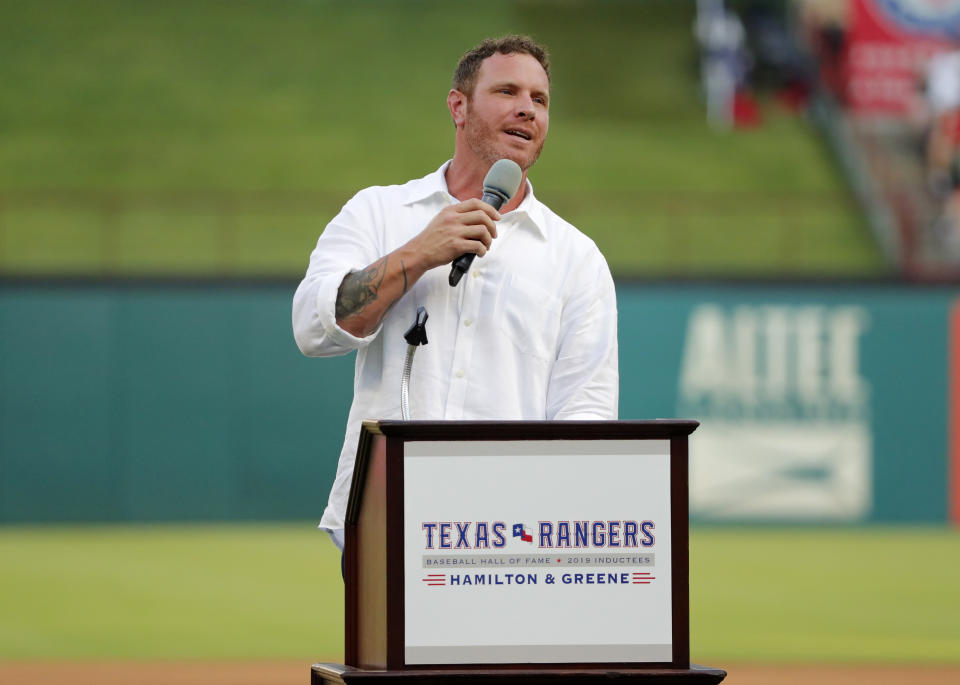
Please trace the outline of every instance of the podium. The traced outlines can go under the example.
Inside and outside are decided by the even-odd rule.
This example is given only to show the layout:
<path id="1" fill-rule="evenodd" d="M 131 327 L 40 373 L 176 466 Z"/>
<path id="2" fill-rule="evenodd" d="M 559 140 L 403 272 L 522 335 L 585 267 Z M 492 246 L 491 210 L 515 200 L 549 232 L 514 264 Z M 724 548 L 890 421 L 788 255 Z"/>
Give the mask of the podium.
<path id="1" fill-rule="evenodd" d="M 726 672 L 689 663 L 688 436 L 699 424 L 690 420 L 626 421 L 491 422 L 481 421 L 366 421 L 362 427 L 345 524 L 345 664 L 313 664 L 310 682 L 346 684 L 393 679 L 429 683 L 496 683 L 501 685 L 567 682 L 719 683 Z"/>

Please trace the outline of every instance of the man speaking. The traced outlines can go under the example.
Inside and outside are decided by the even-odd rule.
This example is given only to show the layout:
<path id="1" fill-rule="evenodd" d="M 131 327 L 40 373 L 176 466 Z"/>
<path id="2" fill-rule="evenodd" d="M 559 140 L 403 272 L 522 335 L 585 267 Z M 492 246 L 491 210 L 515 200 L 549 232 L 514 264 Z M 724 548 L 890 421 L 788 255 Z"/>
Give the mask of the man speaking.
<path id="1" fill-rule="evenodd" d="M 299 348 L 306 356 L 334 356 L 357 350 L 353 398 L 336 477 L 321 523 L 342 550 L 344 519 L 362 419 L 400 419 L 400 383 L 407 344 L 403 336 L 421 305 L 429 312 L 429 345 L 419 352 L 410 387 L 411 418 L 422 420 L 616 420 L 618 407 L 617 317 L 614 286 L 607 264 L 594 243 L 536 199 L 526 173 L 539 157 L 549 128 L 550 65 L 545 49 L 526 36 L 509 36 L 483 42 L 461 58 L 446 101 L 456 129 L 454 157 L 435 172 L 402 185 L 366 188 L 353 197 L 323 231 L 293 301 L 293 330 Z M 481 200 L 484 180 L 495 161 L 512 159 L 522 172 L 518 191 L 498 211 Z M 457 285 L 451 287 L 450 264 L 466 253 L 477 256 Z"/>

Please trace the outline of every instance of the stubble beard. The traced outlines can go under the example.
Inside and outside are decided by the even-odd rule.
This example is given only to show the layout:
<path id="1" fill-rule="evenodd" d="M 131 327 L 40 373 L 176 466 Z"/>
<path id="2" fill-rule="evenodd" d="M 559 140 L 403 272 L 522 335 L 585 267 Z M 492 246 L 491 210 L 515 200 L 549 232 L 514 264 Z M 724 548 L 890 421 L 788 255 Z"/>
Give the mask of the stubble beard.
<path id="1" fill-rule="evenodd" d="M 526 154 L 518 150 L 499 150 L 495 142 L 499 132 L 478 117 L 470 116 L 469 109 L 464 126 L 464 134 L 466 142 L 476 156 L 491 165 L 500 159 L 507 158 L 517 163 L 523 171 L 529 170 L 539 158 L 543 145 L 543 141 L 533 150 Z"/>

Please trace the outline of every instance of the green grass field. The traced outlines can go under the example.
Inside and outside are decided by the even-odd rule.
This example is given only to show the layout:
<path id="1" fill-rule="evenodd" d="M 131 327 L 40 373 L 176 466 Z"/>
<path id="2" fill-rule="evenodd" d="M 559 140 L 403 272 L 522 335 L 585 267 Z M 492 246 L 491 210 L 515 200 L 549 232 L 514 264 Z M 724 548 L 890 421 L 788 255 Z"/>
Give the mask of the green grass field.
<path id="1" fill-rule="evenodd" d="M 693 2 L 657 1 L 447 3 L 434 1 L 244 0 L 221 2 L 94 0 L 29 3 L 0 0 L 0 82 L 16 86 L 0 90 L 0 274 L 47 273 L 128 274 L 299 275 L 320 230 L 346 199 L 362 186 L 402 182 L 434 169 L 452 153 L 452 132 L 444 101 L 453 68 L 461 53 L 484 37 L 522 30 L 550 45 L 554 64 L 551 135 L 543 157 L 532 174 L 539 195 L 596 240 L 619 276 L 707 274 L 797 275 L 884 273 L 883 261 L 824 146 L 809 122 L 766 102 L 764 127 L 724 135 L 705 125 L 692 34 Z"/>
<path id="2" fill-rule="evenodd" d="M 8 527 L 0 529 L 0 581 L 4 607 L 0 615 L 0 660 L 320 660 L 341 658 L 343 606 L 338 553 L 325 537 L 306 522 L 266 525 L 67 527 Z M 960 538 L 955 530 L 907 527 L 846 529 L 695 529 L 691 539 L 692 659 L 701 663 L 785 662 L 790 663 L 960 663 L 960 587 L 955 578 L 960 563 Z"/>

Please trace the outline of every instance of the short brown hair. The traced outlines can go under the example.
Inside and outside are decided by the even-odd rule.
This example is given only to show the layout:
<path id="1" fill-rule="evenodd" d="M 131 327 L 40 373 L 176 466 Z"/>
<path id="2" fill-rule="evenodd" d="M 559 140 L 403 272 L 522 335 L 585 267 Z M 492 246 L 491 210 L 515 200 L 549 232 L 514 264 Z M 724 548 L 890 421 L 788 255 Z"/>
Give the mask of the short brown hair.
<path id="1" fill-rule="evenodd" d="M 550 66 L 548 50 L 528 36 L 515 34 L 493 39 L 486 39 L 462 56 L 455 70 L 452 87 L 469 96 L 473 93 L 481 64 L 486 59 L 496 53 L 507 55 L 519 53 L 527 54 L 537 59 L 546 73 L 549 83 L 550 75 Z"/>

